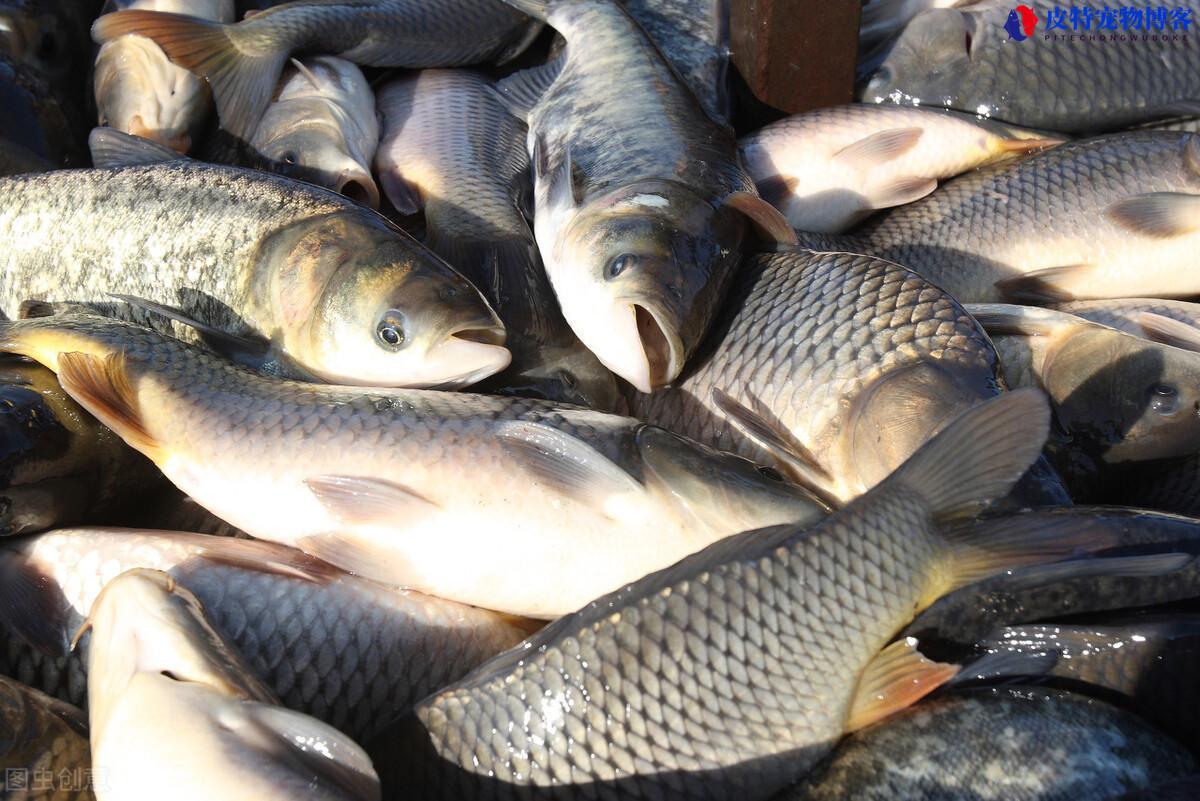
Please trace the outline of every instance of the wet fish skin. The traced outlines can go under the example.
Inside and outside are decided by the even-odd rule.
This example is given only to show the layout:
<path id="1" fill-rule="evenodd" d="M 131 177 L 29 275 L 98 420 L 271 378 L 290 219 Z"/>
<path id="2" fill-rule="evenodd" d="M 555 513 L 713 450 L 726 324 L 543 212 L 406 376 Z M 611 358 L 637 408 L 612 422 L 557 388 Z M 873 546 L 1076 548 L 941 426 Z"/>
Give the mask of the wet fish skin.
<path id="1" fill-rule="evenodd" d="M 895 260 L 931 280 L 964 303 L 1010 301 L 1043 303 L 1121 297 L 1179 297 L 1200 293 L 1200 286 L 1188 268 L 1200 239 L 1190 223 L 1200 198 L 1200 137 L 1187 134 L 1149 131 L 1124 133 L 1067 143 L 1012 164 L 958 176 L 927 197 L 867 222 L 854 236 L 857 246 L 874 255 Z"/>
<path id="2" fill-rule="evenodd" d="M 284 72 L 277 94 L 266 111 L 250 142 L 253 152 L 268 163 L 273 171 L 329 188 L 371 208 L 379 208 L 379 191 L 370 170 L 380 138 L 380 125 L 376 113 L 374 94 L 358 67 L 345 60 L 326 56 L 293 61 L 292 67 Z"/>
<path id="3" fill-rule="evenodd" d="M 1194 112 L 1195 100 L 1200 94 L 1200 80 L 1196 78 L 1200 55 L 1185 41 L 1166 41 L 1149 46 L 1116 46 L 1106 41 L 1066 43 L 1046 38 L 1044 27 L 1039 27 L 1027 41 L 1013 42 L 1005 26 L 1014 6 L 1004 0 L 985 0 L 962 8 L 928 10 L 914 17 L 900 34 L 882 64 L 862 92 L 863 101 L 945 106 L 1000 119 L 1009 123 L 1071 133 L 1084 133 L 1119 129 L 1139 122 Z M 1027 2 L 1044 26 L 1048 10 L 1056 6 L 1047 0 Z"/>
<path id="4" fill-rule="evenodd" d="M 510 77 L 500 84 L 513 107 L 526 112 L 534 177 L 534 234 L 564 316 L 581 341 L 611 370 L 645 393 L 676 379 L 707 330 L 739 259 L 744 231 L 743 210 L 788 242 L 795 237 L 779 214 L 759 197 L 738 162 L 733 131 L 708 116 L 639 27 L 619 5 L 603 0 L 513 0 L 520 8 L 541 16 L 568 41 L 564 56 L 547 67 Z"/>
<path id="5" fill-rule="evenodd" d="M 513 364 L 480 386 L 480 391 L 511 392 L 610 411 L 617 408 L 619 395 L 614 377 L 577 339 L 563 318 L 541 262 L 530 226 L 518 207 L 518 196 L 531 192 L 525 126 L 503 106 L 486 76 L 464 70 L 426 70 L 414 76 L 396 79 L 380 89 L 377 101 L 385 120 L 385 131 L 376 164 L 394 205 L 416 211 L 415 203 L 424 209 L 426 244 L 482 289 L 505 323 Z"/>
<path id="6" fill-rule="evenodd" d="M 379 801 L 378 779 L 367 755 L 344 734 L 307 716 L 279 707 L 272 693 L 257 681 L 238 653 L 211 627 L 197 598 L 161 571 L 138 569 L 125 572 L 105 585 L 89 613 L 86 625 L 91 632 L 88 685 L 90 733 L 94 770 L 105 779 L 97 788 L 99 801 L 150 797 L 168 785 L 177 799 L 201 799 L 216 794 L 227 799 L 311 799 Z"/>
<path id="7" fill-rule="evenodd" d="M 80 710 L 6 677 L 0 676 L 0 720 L 3 724 L 3 734 L 0 738 L 0 764 L 14 775 L 24 774 L 29 779 L 49 773 L 57 777 L 62 770 L 77 780 L 62 783 L 54 782 L 54 789 L 40 789 L 26 793 L 12 787 L 10 797 L 28 798 L 32 801 L 91 801 L 94 797 L 83 777 L 90 776 L 91 759 L 87 731 L 87 718 Z"/>
<path id="8" fill-rule="evenodd" d="M 4 603 L 0 625 L 9 632 L 1 660 L 3 671 L 86 710 L 88 639 L 71 652 L 66 646 L 105 584 L 127 570 L 140 568 L 164 570 L 198 597 L 214 629 L 229 642 L 288 708 L 316 717 L 356 738 L 369 736 L 424 697 L 461 677 L 483 661 L 521 641 L 531 630 L 525 622 L 414 592 L 388 589 L 341 571 L 282 545 L 197 534 L 133 529 L 81 528 L 59 530 L 1 544 L 0 571 L 9 587 L 30 591 L 26 601 Z M 37 617 L 35 605 L 40 601 L 60 612 L 55 618 Z"/>
<path id="9" fill-rule="evenodd" d="M 872 801 L 903 798 L 909 801 L 960 801 L 967 798 L 1003 797 L 1012 801 L 1105 801 L 1115 794 L 1182 776 L 1194 770 L 1195 759 L 1178 744 L 1132 714 L 1105 703 L 1076 694 L 1033 688 L 999 688 L 941 696 L 849 737 L 828 760 L 793 789 L 776 796 L 779 801 L 817 801 L 850 798 Z"/>
<path id="10" fill-rule="evenodd" d="M 955 667 L 917 661 L 911 640 L 884 649 L 907 618 L 958 580 L 953 546 L 936 520 L 962 513 L 1007 490 L 1036 457 L 1049 412 L 1035 392 L 1023 391 L 1002 396 L 964 414 L 884 484 L 813 527 L 781 526 L 731 537 L 553 623 L 526 642 L 417 706 L 412 715 L 370 744 L 387 791 L 399 797 L 559 798 L 573 790 L 601 798 L 768 798 L 807 771 L 847 730 L 914 700 L 954 673 Z M 898 685 L 923 688 L 903 701 L 876 685 L 873 663 L 895 667 Z M 935 489 L 926 482 L 936 463 L 962 482 Z M 870 698 L 893 700 L 862 705 L 853 698 L 859 685 Z M 1033 423 L 1032 442 L 1016 434 L 1017 417 L 1024 432 Z M 969 435 L 978 451 L 964 452 Z"/>
<path id="11" fill-rule="evenodd" d="M 195 339 L 195 331 L 114 301 L 113 292 L 179 307 L 187 315 L 225 333 L 258 341 L 285 373 L 341 383 L 460 386 L 495 372 L 508 363 L 502 326 L 478 291 L 462 276 L 380 216 L 326 190 L 256 171 L 183 160 L 153 164 L 18 176 L 0 180 L 0 236 L 13 243 L 0 258 L 7 279 L 0 291 L 0 311 L 12 318 L 26 299 L 79 302 Z M 380 339 L 384 328 L 400 332 L 397 347 Z"/>
<path id="12" fill-rule="evenodd" d="M 431 5 L 421 0 L 353 0 L 326 2 L 296 1 L 272 7 L 230 26 L 177 15 L 133 11 L 104 16 L 93 27 L 93 37 L 101 43 L 127 33 L 141 34 L 155 40 L 175 63 L 209 79 L 223 129 L 247 141 L 260 120 L 289 55 L 303 50 L 337 56 L 360 65 L 416 68 L 460 66 L 516 56 L 530 41 L 540 28 L 500 0 L 452 0 Z"/>
<path id="13" fill-rule="evenodd" d="M 806 482 L 821 481 L 821 489 L 842 503 L 856 497 L 888 475 L 958 413 L 1000 391 L 999 360 L 985 333 L 955 300 L 915 274 L 891 262 L 850 253 L 796 251 L 747 257 L 728 297 L 726 311 L 714 327 L 710 345 L 675 387 L 630 397 L 633 415 L 710 445 L 735 452 L 793 474 L 789 464 L 754 441 L 725 417 L 711 394 L 718 389 L 767 420 L 816 460 L 823 476 L 793 476 Z"/>
<path id="14" fill-rule="evenodd" d="M 914 201 L 935 190 L 938 180 L 1055 144 L 1061 141 L 947 110 L 868 104 L 849 104 L 794 115 L 770 124 L 738 141 L 743 162 L 762 195 L 782 211 L 793 228 L 807 232 L 841 233 L 876 210 Z"/>
<path id="15" fill-rule="evenodd" d="M 161 143 L 185 154 L 199 136 L 212 108 L 211 92 L 203 80 L 171 62 L 159 46 L 145 36 L 127 35 L 105 42 L 97 52 L 93 84 L 99 124 Z M 234 0 L 107 0 L 103 13 L 132 9 L 137 10 L 181 13 L 229 24 L 235 17 Z"/>
<path id="16" fill-rule="evenodd" d="M 52 364 L 77 398 L 152 459 L 177 486 L 220 517 L 256 537 L 291 544 L 366 577 L 479 606 L 531 617 L 554 617 L 738 530 L 787 521 L 815 521 L 827 508 L 803 490 L 765 474 L 747 459 L 717 452 L 636 420 L 537 400 L 426 391 L 328 387 L 263 377 L 160 334 L 105 318 L 59 316 L 4 323 L 1 345 Z M 566 537 L 560 521 L 574 521 Z M 71 362 L 80 368 L 72 385 Z"/>
<path id="17" fill-rule="evenodd" d="M 150 462 L 124 444 L 114 433 L 97 422 L 62 390 L 53 373 L 36 364 L 8 358 L 0 360 L 0 535 L 28 534 L 49 528 L 117 515 L 133 501 L 151 491 L 163 487 L 165 482 Z"/>

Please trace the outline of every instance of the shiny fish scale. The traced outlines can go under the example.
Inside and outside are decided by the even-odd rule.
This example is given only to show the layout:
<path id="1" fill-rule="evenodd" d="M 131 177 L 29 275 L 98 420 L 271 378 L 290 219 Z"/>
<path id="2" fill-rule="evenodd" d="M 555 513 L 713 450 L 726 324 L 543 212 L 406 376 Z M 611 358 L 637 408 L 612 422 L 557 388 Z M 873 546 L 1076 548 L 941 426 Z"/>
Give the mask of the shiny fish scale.
<path id="1" fill-rule="evenodd" d="M 968 173 L 945 183 L 929 196 L 875 218 L 854 235 L 856 245 L 877 256 L 895 260 L 946 290 L 963 303 L 1000 301 L 994 282 L 1034 269 L 1099 261 L 1116 248 L 1125 246 L 1152 251 L 1161 240 L 1146 239 L 1117 226 L 1103 212 L 1116 201 L 1144 193 L 1157 192 L 1200 193 L 1200 176 L 1183 162 L 1188 134 L 1149 131 L 1123 134 L 1061 145 L 1012 165 Z M 1054 263 L 1057 253 L 1072 261 Z"/>
<path id="2" fill-rule="evenodd" d="M 366 737 L 421 698 L 450 683 L 487 658 L 520 640 L 524 631 L 487 612 L 411 593 L 389 590 L 350 576 L 325 584 L 200 559 L 188 564 L 190 549 L 154 536 L 127 532 L 42 535 L 35 564 L 50 564 L 71 605 L 60 633 L 65 643 L 83 621 L 83 614 L 105 583 L 131 567 L 165 568 L 197 596 L 214 628 L 231 642 L 286 706 L 316 716 L 355 737 Z M 8 636 L 0 671 L 82 708 L 87 704 L 86 669 L 90 637 L 67 657 L 51 658 Z M 102 550 L 113 556 L 100 565 L 92 557 Z M 0 551 L 0 560 L 7 561 L 13 555 Z M 46 537 L 68 537 L 59 543 Z"/>
<path id="3" fill-rule="evenodd" d="M 799 535 L 785 528 L 734 537 L 566 618 L 418 707 L 417 715 L 440 760 L 416 756 L 401 780 L 423 782 L 424 797 L 528 798 L 528 785 L 574 784 L 572 791 L 589 798 L 762 798 L 802 773 L 840 738 L 861 668 L 879 651 L 920 600 L 939 549 L 929 530 L 927 507 L 901 489 L 878 490 L 879 505 L 861 503 Z M 693 564 L 702 559 L 711 568 L 697 573 Z"/>
<path id="4" fill-rule="evenodd" d="M 762 461 L 769 456 L 728 424 L 711 404 L 710 391 L 719 388 L 745 405 L 760 399 L 789 431 L 810 448 L 845 425 L 850 400 L 881 375 L 922 360 L 934 361 L 987 376 L 994 375 L 999 368 L 988 338 L 955 300 L 909 271 L 887 262 L 856 254 L 797 252 L 755 256 L 744 263 L 728 305 L 728 322 L 715 328 L 722 338 L 713 353 L 677 386 L 633 398 L 633 414 L 703 442 Z"/>

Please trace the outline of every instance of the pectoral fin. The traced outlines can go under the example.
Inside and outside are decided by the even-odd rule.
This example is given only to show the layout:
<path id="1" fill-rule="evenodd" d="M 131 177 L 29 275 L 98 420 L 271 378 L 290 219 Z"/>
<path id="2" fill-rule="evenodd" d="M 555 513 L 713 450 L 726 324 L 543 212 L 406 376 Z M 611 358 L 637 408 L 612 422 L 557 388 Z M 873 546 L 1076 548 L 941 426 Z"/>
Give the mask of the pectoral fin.
<path id="1" fill-rule="evenodd" d="M 883 649 L 867 666 L 860 679 L 845 727 L 846 731 L 856 731 L 910 706 L 948 681 L 958 673 L 960 666 L 930 661 L 916 649 L 916 639 L 906 638 Z"/>

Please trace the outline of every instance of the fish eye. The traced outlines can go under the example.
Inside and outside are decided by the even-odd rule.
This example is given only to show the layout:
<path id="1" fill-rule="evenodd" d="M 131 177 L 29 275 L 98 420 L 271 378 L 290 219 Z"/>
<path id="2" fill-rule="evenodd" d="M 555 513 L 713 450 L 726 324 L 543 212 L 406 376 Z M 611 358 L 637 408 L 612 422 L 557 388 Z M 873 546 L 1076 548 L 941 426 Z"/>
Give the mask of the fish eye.
<path id="1" fill-rule="evenodd" d="M 378 324 L 376 332 L 377 339 L 384 347 L 395 350 L 401 348 L 406 340 L 404 331 L 402 314 L 395 310 L 391 310 L 383 316 Z"/>
<path id="2" fill-rule="evenodd" d="M 773 481 L 784 483 L 785 480 L 782 474 L 777 470 L 771 467 L 758 465 L 756 468 L 759 474 Z"/>
<path id="3" fill-rule="evenodd" d="M 605 269 L 605 277 L 610 280 L 616 278 L 628 269 L 636 267 L 638 260 L 638 256 L 631 254 L 620 254 L 609 261 Z"/>
<path id="4" fill-rule="evenodd" d="M 281 157 L 283 162 L 290 165 L 295 165 L 298 160 L 297 154 L 293 151 L 284 151 Z"/>
<path id="5" fill-rule="evenodd" d="M 1158 384 L 1151 387 L 1149 404 L 1151 409 L 1164 416 L 1172 414 L 1178 410 L 1180 402 L 1178 390 L 1173 386 L 1162 384 Z"/>

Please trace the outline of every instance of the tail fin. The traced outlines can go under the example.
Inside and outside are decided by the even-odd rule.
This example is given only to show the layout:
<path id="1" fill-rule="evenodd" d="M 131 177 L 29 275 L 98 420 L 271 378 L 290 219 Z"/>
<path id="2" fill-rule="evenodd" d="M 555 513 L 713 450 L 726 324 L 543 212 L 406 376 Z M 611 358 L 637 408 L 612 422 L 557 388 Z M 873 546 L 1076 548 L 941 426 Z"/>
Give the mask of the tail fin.
<path id="1" fill-rule="evenodd" d="M 972 408 L 960 415 L 898 469 L 888 481 L 904 484 L 924 497 L 938 520 L 966 517 L 1006 494 L 1039 456 L 1049 431 L 1050 409 L 1045 395 L 1038 390 L 1022 389 L 1006 393 Z"/>
<path id="2" fill-rule="evenodd" d="M 145 36 L 157 43 L 173 62 L 207 79 L 212 89 L 222 127 L 235 136 L 247 141 L 255 130 L 267 106 L 290 52 L 286 46 L 258 55 L 248 55 L 238 48 L 234 36 L 235 26 L 196 17 L 161 12 L 130 10 L 101 16 L 93 26 L 93 38 L 101 43 L 129 34 Z"/>

